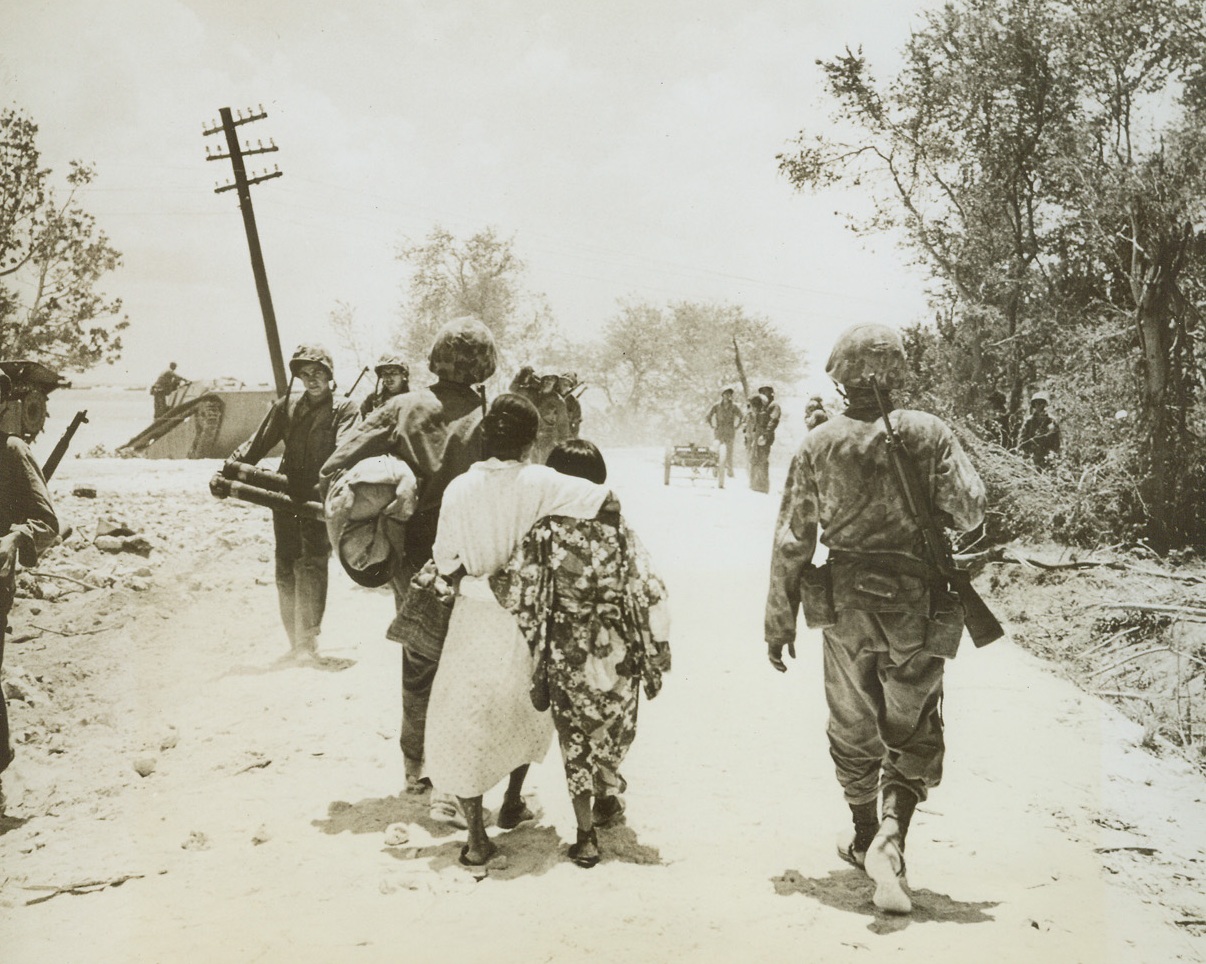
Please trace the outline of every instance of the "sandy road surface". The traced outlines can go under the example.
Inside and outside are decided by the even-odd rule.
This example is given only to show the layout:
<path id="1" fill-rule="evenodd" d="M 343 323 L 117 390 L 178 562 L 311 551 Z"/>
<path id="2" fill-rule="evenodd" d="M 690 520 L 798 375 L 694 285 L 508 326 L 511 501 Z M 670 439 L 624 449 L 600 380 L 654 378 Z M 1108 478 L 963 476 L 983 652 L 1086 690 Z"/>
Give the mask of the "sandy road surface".
<path id="1" fill-rule="evenodd" d="M 574 830 L 556 748 L 528 781 L 544 812 L 539 822 L 497 836 L 509 863 L 479 882 L 455 862 L 461 836 L 428 821 L 422 801 L 400 794 L 398 648 L 381 637 L 391 607 L 388 596 L 355 588 L 335 570 L 322 650 L 336 662 L 325 670 L 278 665 L 285 643 L 276 617 L 268 520 L 262 510 L 210 501 L 202 489 L 213 465 L 71 462 L 54 488 L 65 494 L 74 479 L 92 479 L 118 509 L 170 512 L 188 536 L 182 549 L 160 556 L 152 590 L 60 604 L 97 621 L 126 618 L 115 631 L 12 647 L 5 664 L 53 676 L 53 707 L 14 708 L 17 731 L 34 712 L 58 714 L 54 751 L 28 746 L 21 762 L 27 819 L 0 822 L 0 958 L 7 962 L 378 962 L 433 956 L 449 961 L 867 961 L 1189 961 L 1206 959 L 1206 911 L 1206 783 L 1181 762 L 1141 751 L 1139 729 L 1005 641 L 980 652 L 966 646 L 949 668 L 947 775 L 915 820 L 908 851 L 916 911 L 907 919 L 875 913 L 869 880 L 836 859 L 833 842 L 849 823 L 826 750 L 818 636 L 802 635 L 790 674 L 779 676 L 766 663 L 760 632 L 770 531 L 778 497 L 678 480 L 664 487 L 658 452 L 613 452 L 612 479 L 672 591 L 674 668 L 659 699 L 642 705 L 639 735 L 625 770 L 630 782 L 628 825 L 601 834 L 605 862 L 584 872 L 563 856 Z M 56 888 L 129 876 L 123 884 L 28 904 Z M 383 830 L 396 821 L 412 825 L 408 847 L 386 847 Z M 133 770 L 138 757 L 156 763 L 145 779 Z"/>

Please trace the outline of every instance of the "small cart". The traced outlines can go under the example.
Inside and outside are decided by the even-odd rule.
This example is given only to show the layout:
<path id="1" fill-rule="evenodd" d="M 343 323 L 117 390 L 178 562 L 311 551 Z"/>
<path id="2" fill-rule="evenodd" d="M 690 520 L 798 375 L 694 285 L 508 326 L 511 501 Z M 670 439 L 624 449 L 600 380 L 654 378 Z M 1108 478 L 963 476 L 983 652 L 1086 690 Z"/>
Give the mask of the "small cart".
<path id="1" fill-rule="evenodd" d="M 672 472 L 676 468 L 686 470 L 693 483 L 696 479 L 715 480 L 720 489 L 725 487 L 725 475 L 720 466 L 719 453 L 710 447 L 688 443 L 666 447 L 664 458 L 664 484 L 669 485 Z"/>

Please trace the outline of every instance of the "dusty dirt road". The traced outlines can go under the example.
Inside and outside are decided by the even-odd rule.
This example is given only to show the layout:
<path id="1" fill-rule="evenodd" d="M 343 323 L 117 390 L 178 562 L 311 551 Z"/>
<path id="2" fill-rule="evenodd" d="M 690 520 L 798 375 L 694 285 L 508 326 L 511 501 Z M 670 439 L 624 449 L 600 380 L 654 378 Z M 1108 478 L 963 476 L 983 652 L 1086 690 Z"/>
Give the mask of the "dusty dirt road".
<path id="1" fill-rule="evenodd" d="M 818 635 L 804 634 L 786 677 L 768 667 L 761 638 L 761 613 L 776 497 L 678 479 L 663 487 L 659 452 L 609 452 L 613 482 L 672 592 L 674 669 L 661 696 L 642 706 L 638 738 L 625 770 L 630 782 L 628 825 L 601 834 L 604 862 L 585 872 L 564 858 L 574 825 L 555 748 L 528 781 L 543 817 L 510 833 L 493 830 L 508 862 L 479 881 L 456 863 L 461 835 L 428 820 L 423 799 L 405 796 L 398 743 L 400 651 L 382 637 L 392 604 L 387 594 L 356 589 L 333 566 L 322 670 L 280 664 L 285 644 L 275 611 L 269 522 L 265 510 L 211 500 L 203 488 L 214 464 L 72 461 L 52 487 L 69 510 L 153 519 L 161 533 L 149 590 L 77 594 L 14 613 L 14 633 L 36 624 L 90 635 L 43 634 L 9 649 L 5 667 L 33 689 L 12 708 L 24 791 L 17 816 L 0 820 L 0 956 L 6 962 L 381 962 L 425 957 L 451 961 L 892 961 L 1160 962 L 1206 960 L 1206 782 L 1184 762 L 1140 750 L 1141 730 L 1005 640 L 979 652 L 967 643 L 947 670 L 947 777 L 916 817 L 908 846 L 915 913 L 902 919 L 875 912 L 869 880 L 836 859 L 833 843 L 849 824 L 825 745 Z M 88 480 L 100 490 L 95 508 L 67 497 L 74 482 Z M 387 847 L 383 831 L 396 822 L 410 824 L 407 846 Z"/>

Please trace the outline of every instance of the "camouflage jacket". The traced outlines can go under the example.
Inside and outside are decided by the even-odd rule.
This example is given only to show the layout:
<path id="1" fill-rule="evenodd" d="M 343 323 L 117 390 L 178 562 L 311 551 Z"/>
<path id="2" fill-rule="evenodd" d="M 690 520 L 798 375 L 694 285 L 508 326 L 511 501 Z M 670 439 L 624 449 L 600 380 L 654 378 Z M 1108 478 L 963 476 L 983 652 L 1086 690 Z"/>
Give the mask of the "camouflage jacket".
<path id="1" fill-rule="evenodd" d="M 794 641 L 800 597 L 800 574 L 813 558 L 819 527 L 822 541 L 830 550 L 895 554 L 923 560 L 921 532 L 908 514 L 889 460 L 885 427 L 879 418 L 864 421 L 841 414 L 816 427 L 806 437 L 791 464 L 776 525 L 765 619 L 765 639 L 773 644 Z M 913 460 L 919 480 L 926 486 L 936 517 L 948 527 L 966 531 L 978 525 L 984 516 L 985 490 L 981 480 L 948 426 L 934 415 L 914 410 L 895 410 L 890 418 Z"/>

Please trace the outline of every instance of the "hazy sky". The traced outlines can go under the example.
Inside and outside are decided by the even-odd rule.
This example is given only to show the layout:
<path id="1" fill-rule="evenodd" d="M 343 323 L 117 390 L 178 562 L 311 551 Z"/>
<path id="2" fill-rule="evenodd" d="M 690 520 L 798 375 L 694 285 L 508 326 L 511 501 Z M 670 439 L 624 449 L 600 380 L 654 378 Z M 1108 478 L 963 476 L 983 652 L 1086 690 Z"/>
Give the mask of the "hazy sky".
<path id="1" fill-rule="evenodd" d="M 396 323 L 406 274 L 395 254 L 399 241 L 422 239 L 437 222 L 463 237 L 489 225 L 514 238 L 534 289 L 545 292 L 567 334 L 587 338 L 616 310 L 617 298 L 724 300 L 773 319 L 810 352 L 813 382 L 838 330 L 855 321 L 911 322 L 925 314 L 922 281 L 888 239 L 858 240 L 834 213 L 841 196 L 800 197 L 777 172 L 775 157 L 798 131 L 827 121 L 816 60 L 861 44 L 873 65 L 890 65 L 916 18 L 917 3 L 874 0 L 714 0 L 568 3 L 555 0 L 416 0 L 326 3 L 243 0 L 0 0 L 5 8 L 0 39 L 0 102 L 28 110 L 39 125 L 43 161 L 60 173 L 72 157 L 95 162 L 99 176 L 83 198 L 125 260 L 103 287 L 123 297 L 131 323 L 123 359 L 97 379 L 144 383 L 173 358 L 187 376 L 270 380 L 271 372 L 237 198 L 212 191 L 230 172 L 228 161 L 206 163 L 204 128 L 223 107 L 264 106 L 269 118 L 240 128 L 246 138 L 275 140 L 280 152 L 247 160 L 252 171 L 278 163 L 285 175 L 251 189 L 285 355 L 299 340 L 318 339 L 336 347 L 326 321 L 337 300 L 353 304 L 360 319 L 383 332 Z"/>

